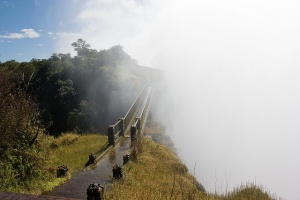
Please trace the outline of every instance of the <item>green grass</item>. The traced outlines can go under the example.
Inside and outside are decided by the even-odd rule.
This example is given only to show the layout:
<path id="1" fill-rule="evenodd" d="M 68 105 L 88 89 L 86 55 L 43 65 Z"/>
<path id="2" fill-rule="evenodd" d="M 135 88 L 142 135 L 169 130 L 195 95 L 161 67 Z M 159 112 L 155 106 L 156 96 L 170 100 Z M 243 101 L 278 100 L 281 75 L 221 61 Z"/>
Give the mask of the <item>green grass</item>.
<path id="1" fill-rule="evenodd" d="M 263 189 L 253 184 L 242 185 L 232 191 L 222 195 L 206 193 L 200 190 L 197 182 L 194 176 L 188 172 L 187 168 L 180 160 L 172 150 L 164 145 L 156 143 L 149 138 L 141 137 L 132 150 L 131 156 L 132 160 L 123 167 L 123 171 L 124 179 L 115 181 L 110 185 L 104 186 L 110 188 L 104 195 L 105 199 L 123 200 L 124 199 L 138 200 L 149 199 L 149 200 L 156 199 L 160 200 L 167 199 L 223 200 L 232 200 L 249 199 L 267 200 L 276 199 Z M 38 190 L 31 191 L 27 193 L 41 194 L 51 190 L 55 187 L 67 181 L 74 173 L 83 169 L 90 153 L 94 153 L 98 155 L 106 149 L 107 145 L 107 137 L 99 134 L 92 134 L 80 135 L 68 133 L 58 138 L 52 139 L 50 147 L 52 151 L 52 155 L 48 158 L 52 161 L 50 171 L 55 174 L 57 166 L 64 164 L 68 166 L 69 170 L 69 174 L 63 178 L 57 178 L 53 177 L 53 179 L 44 184 L 37 186 Z"/>
<path id="2" fill-rule="evenodd" d="M 50 147 L 52 153 L 50 157 L 51 161 L 51 166 L 49 170 L 53 175 L 53 179 L 39 187 L 40 189 L 39 191 L 31 192 L 32 193 L 38 194 L 53 190 L 53 188 L 65 182 L 70 179 L 73 174 L 85 168 L 85 165 L 88 160 L 89 154 L 93 153 L 98 156 L 106 149 L 107 145 L 107 136 L 99 134 L 86 134 L 82 135 L 70 133 L 66 133 L 59 137 L 52 140 Z M 62 178 L 56 178 L 56 168 L 61 165 L 66 165 L 69 171 L 67 176 Z"/>
<path id="3" fill-rule="evenodd" d="M 70 173 L 72 174 L 84 168 L 86 163 L 88 160 L 89 154 L 93 153 L 97 155 L 97 156 L 104 151 L 107 146 L 107 136 L 98 134 L 88 134 L 80 135 L 69 133 L 67 133 L 54 140 L 52 144 L 51 143 L 53 155 L 53 167 L 57 168 L 57 166 L 62 165 L 67 165 Z"/>

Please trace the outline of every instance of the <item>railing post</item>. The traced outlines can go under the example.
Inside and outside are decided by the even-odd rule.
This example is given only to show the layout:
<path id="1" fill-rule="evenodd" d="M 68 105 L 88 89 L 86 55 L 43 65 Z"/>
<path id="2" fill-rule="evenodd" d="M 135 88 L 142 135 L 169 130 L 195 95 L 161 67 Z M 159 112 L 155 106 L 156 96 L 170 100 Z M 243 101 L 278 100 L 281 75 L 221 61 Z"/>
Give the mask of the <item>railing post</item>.
<path id="1" fill-rule="evenodd" d="M 124 138 L 124 118 L 119 118 L 120 121 L 119 126 L 119 130 L 121 130 L 120 134 L 119 135 L 119 136 L 123 136 Z"/>
<path id="2" fill-rule="evenodd" d="M 114 137 L 115 133 L 114 126 L 110 125 L 112 126 L 109 126 L 108 131 L 108 141 L 109 145 L 113 145 L 114 146 L 115 145 L 115 141 Z"/>
<path id="3" fill-rule="evenodd" d="M 141 118 L 137 117 L 135 119 L 137 123 L 136 127 L 138 131 L 139 130 L 141 129 Z"/>
<path id="4" fill-rule="evenodd" d="M 133 125 L 132 125 L 130 130 L 131 138 L 131 144 L 133 144 L 135 142 L 136 138 L 137 127 Z"/>

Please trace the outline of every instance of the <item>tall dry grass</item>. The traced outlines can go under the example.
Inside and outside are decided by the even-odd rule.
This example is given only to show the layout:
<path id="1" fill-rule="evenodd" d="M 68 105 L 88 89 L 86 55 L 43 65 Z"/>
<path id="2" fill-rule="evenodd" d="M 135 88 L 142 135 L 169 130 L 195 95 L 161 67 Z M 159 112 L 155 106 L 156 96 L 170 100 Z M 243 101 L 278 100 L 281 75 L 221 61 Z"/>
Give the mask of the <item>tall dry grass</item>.
<path id="1" fill-rule="evenodd" d="M 51 144 L 52 152 L 53 153 L 52 158 L 52 164 L 55 168 L 60 165 L 67 165 L 69 170 L 71 174 L 79 170 L 84 168 L 86 163 L 88 159 L 89 154 L 93 153 L 98 155 L 104 151 L 107 146 L 107 136 L 98 134 L 84 134 L 82 135 L 70 133 L 67 133 L 53 140 Z"/>
<path id="2" fill-rule="evenodd" d="M 105 199 L 124 200 L 122 199 L 141 200 L 156 200 L 172 199 L 189 200 L 187 199 L 196 200 L 200 199 L 211 200 L 232 200 L 251 199 L 266 200 L 277 199 L 263 189 L 253 184 L 243 185 L 233 190 L 221 195 L 206 193 L 193 175 L 189 173 L 187 168 L 171 150 L 165 146 L 157 143 L 148 138 L 140 137 L 136 147 L 133 148 L 133 154 L 135 159 L 124 166 L 123 167 L 124 178 L 122 180 L 114 181 L 110 187 L 109 185 L 110 191 L 105 192 Z"/>
<path id="3" fill-rule="evenodd" d="M 57 138 L 53 138 L 50 145 L 51 150 L 52 154 L 48 156 L 51 161 L 51 165 L 49 171 L 53 174 L 53 178 L 40 187 L 41 190 L 40 193 L 42 192 L 51 191 L 55 187 L 65 182 L 71 178 L 72 174 L 81 170 L 85 167 L 85 165 L 88 160 L 89 154 L 93 153 L 97 155 L 101 154 L 107 147 L 107 136 L 99 134 L 86 134 L 82 135 L 71 133 L 66 133 Z M 66 165 L 69 171 L 66 177 L 56 178 L 56 168 L 61 165 Z"/>

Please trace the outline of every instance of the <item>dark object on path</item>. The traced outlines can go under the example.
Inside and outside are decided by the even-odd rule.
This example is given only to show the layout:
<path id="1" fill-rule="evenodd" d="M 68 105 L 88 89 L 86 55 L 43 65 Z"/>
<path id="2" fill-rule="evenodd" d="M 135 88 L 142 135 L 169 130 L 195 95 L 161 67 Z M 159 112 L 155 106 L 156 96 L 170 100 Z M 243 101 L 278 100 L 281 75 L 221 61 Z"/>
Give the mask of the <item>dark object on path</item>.
<path id="1" fill-rule="evenodd" d="M 103 191 L 104 187 L 102 185 L 98 184 L 90 184 L 88 188 L 87 189 L 87 200 L 102 200 L 103 198 Z"/>
<path id="2" fill-rule="evenodd" d="M 96 155 L 92 153 L 92 154 L 89 155 L 89 159 L 86 164 L 86 166 L 90 165 L 91 164 L 95 164 L 96 162 Z"/>
<path id="3" fill-rule="evenodd" d="M 62 166 L 58 166 L 57 171 L 57 177 L 62 177 L 66 175 L 68 171 L 68 167 L 65 165 L 60 165 Z"/>
<path id="4" fill-rule="evenodd" d="M 115 165 L 112 170 L 113 172 L 113 178 L 117 179 L 121 179 L 123 176 L 122 171 L 122 167 L 119 165 Z"/>
<path id="5" fill-rule="evenodd" d="M 124 165 L 130 161 L 130 155 L 127 154 L 123 156 L 123 165 Z"/>

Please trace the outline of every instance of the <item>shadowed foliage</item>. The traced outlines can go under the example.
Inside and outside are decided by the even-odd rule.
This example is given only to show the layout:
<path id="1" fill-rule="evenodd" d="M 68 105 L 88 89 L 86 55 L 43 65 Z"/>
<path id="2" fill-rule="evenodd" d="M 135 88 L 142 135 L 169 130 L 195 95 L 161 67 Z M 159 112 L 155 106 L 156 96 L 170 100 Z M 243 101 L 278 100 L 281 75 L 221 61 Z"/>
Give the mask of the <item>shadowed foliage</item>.
<path id="1" fill-rule="evenodd" d="M 40 182 L 47 179 L 50 175 L 46 172 L 47 164 L 47 160 L 49 140 L 44 134 L 43 129 L 40 123 L 37 107 L 33 102 L 25 91 L 18 87 L 7 78 L 10 74 L 0 69 L 0 183 L 1 181 L 0 190 L 10 190 L 13 188 L 16 190 L 25 190 L 31 185 L 30 182 Z"/>

